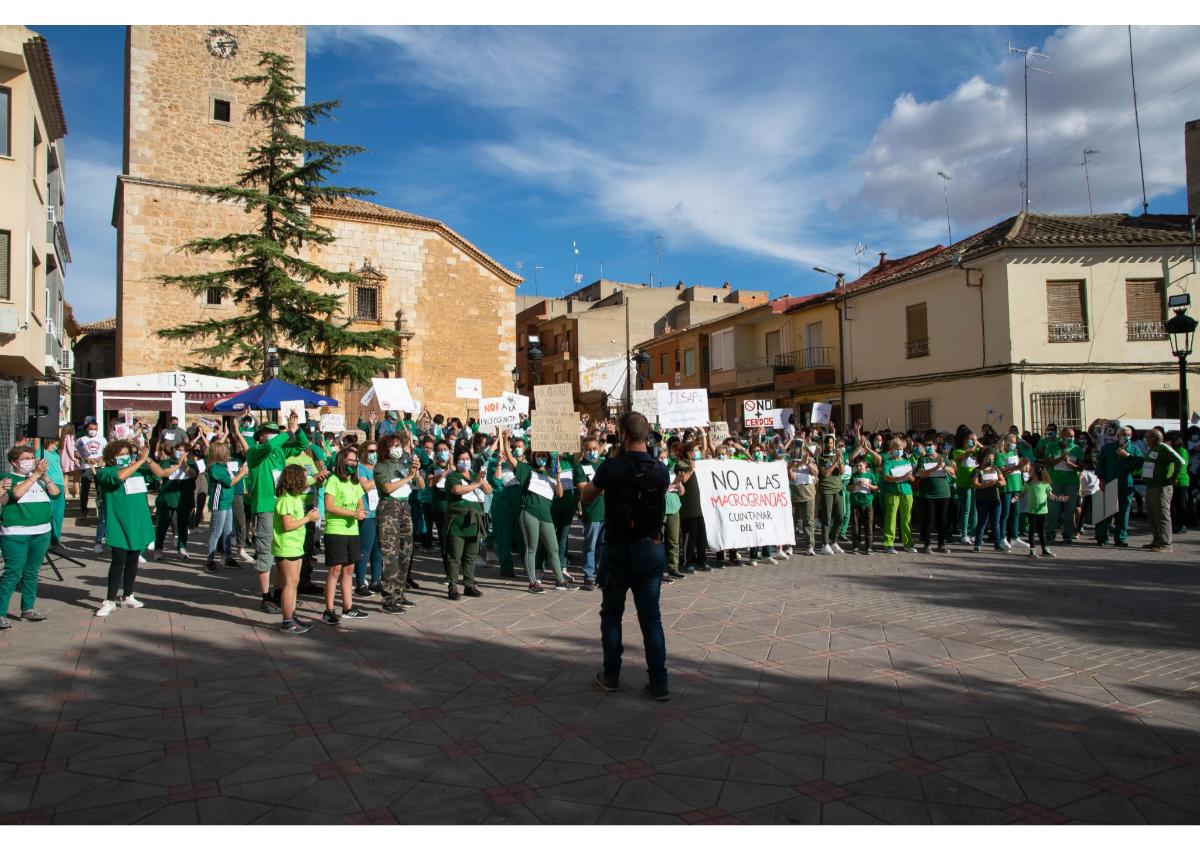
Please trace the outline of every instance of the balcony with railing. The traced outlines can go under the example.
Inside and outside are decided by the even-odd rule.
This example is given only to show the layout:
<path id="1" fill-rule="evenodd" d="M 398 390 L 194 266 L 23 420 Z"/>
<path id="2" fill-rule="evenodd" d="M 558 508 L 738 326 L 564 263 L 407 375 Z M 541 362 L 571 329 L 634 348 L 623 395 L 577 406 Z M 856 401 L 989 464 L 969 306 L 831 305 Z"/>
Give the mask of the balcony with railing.
<path id="1" fill-rule="evenodd" d="M 906 342 L 906 358 L 911 359 L 929 356 L 930 352 L 930 339 L 924 339 L 910 340 Z"/>
<path id="2" fill-rule="evenodd" d="M 737 362 L 737 387 L 742 388 L 748 388 L 773 383 L 775 372 L 773 357 L 763 356 Z"/>
<path id="3" fill-rule="evenodd" d="M 825 386 L 830 386 L 836 383 L 836 371 L 833 365 L 832 347 L 813 347 L 775 356 L 773 365 L 775 389 L 780 390 L 789 390 Z"/>
<path id="4" fill-rule="evenodd" d="M 1089 335 L 1087 324 L 1081 323 L 1049 322 L 1048 327 L 1048 342 L 1055 343 L 1088 341 Z"/>
<path id="5" fill-rule="evenodd" d="M 1127 336 L 1127 341 L 1157 341 L 1166 340 L 1168 336 L 1165 330 L 1164 322 L 1126 322 Z"/>

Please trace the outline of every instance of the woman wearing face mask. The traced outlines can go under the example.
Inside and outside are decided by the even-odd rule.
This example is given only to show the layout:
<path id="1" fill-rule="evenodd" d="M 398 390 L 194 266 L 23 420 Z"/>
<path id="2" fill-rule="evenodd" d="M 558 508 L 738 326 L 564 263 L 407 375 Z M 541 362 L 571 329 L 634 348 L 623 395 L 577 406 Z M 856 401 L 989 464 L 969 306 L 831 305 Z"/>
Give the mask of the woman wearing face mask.
<path id="1" fill-rule="evenodd" d="M 535 569 L 536 555 L 539 543 L 546 547 L 548 560 L 556 578 L 556 589 L 563 591 L 573 589 L 562 573 L 550 512 L 552 500 L 557 495 L 561 495 L 562 487 L 556 463 L 551 464 L 547 452 L 535 452 L 532 465 L 507 453 L 505 458 L 514 468 L 521 496 L 521 525 L 525 546 L 525 567 L 531 593 L 544 593 L 545 589 L 537 577 Z"/>
<path id="2" fill-rule="evenodd" d="M 912 486 L 916 479 L 913 473 L 913 460 L 905 456 L 903 437 L 893 437 L 889 444 L 888 454 L 883 460 L 882 472 L 883 508 L 882 541 L 885 554 L 897 554 L 893 544 L 898 538 L 905 552 L 915 553 L 911 529 L 912 496 Z"/>
<path id="3" fill-rule="evenodd" d="M 555 544 L 558 549 L 560 562 L 564 575 L 570 577 L 568 566 L 568 543 L 570 527 L 578 507 L 578 497 L 576 488 L 582 480 L 576 470 L 577 462 L 573 454 L 558 453 L 551 456 L 558 462 L 559 474 L 563 494 L 552 501 L 551 514 L 556 536 Z M 537 566 L 540 573 L 544 568 L 546 558 L 544 551 L 538 554 Z"/>
<path id="4" fill-rule="evenodd" d="M 978 518 L 974 536 L 975 542 L 973 551 L 980 552 L 985 528 L 990 526 L 996 551 L 1004 552 L 1009 549 L 1000 529 L 1001 495 L 1007 485 L 1005 477 L 995 464 L 995 454 L 991 448 L 982 450 L 979 466 L 972 477 L 972 485 L 975 495 Z"/>
<path id="5" fill-rule="evenodd" d="M 707 572 L 713 568 L 707 564 L 707 549 L 706 532 L 699 495 L 699 484 L 694 480 L 696 463 L 711 456 L 708 429 L 702 429 L 703 445 L 693 440 L 685 444 L 681 457 L 677 459 L 676 474 L 683 489 L 680 512 L 680 548 L 684 574 L 693 574 L 698 571 Z"/>
<path id="6" fill-rule="evenodd" d="M 583 567 L 584 579 L 581 589 L 591 592 L 595 587 L 596 568 L 600 557 L 600 549 L 604 524 L 604 497 L 602 493 L 588 504 L 580 506 L 583 529 Z M 589 436 L 584 442 L 584 453 L 579 466 L 582 479 L 590 483 L 605 459 L 600 451 L 600 444 L 597 436 Z"/>
<path id="7" fill-rule="evenodd" d="M 43 459 L 47 462 L 46 481 L 52 482 L 58 489 L 58 494 L 51 497 L 51 535 L 50 546 L 53 551 L 59 546 L 65 514 L 66 494 L 66 479 L 63 464 L 63 456 L 60 451 L 61 443 L 59 438 L 50 438 L 43 443 L 35 438 L 35 445 L 42 443 L 36 453 L 39 460 Z"/>
<path id="8" fill-rule="evenodd" d="M 437 467 L 435 461 L 435 442 L 433 437 L 426 433 L 419 441 L 415 452 L 421 463 L 421 475 L 428 485 L 424 488 L 413 492 L 412 502 L 415 541 L 424 553 L 433 551 L 433 533 L 434 529 L 432 503 L 433 499 L 432 477 Z"/>
<path id="9" fill-rule="evenodd" d="M 364 507 L 367 515 L 359 524 L 361 554 L 355 566 L 355 595 L 366 597 L 380 590 L 383 557 L 377 534 L 377 512 L 380 496 L 374 477 L 374 469 L 379 459 L 377 442 L 373 439 L 367 441 L 362 447 L 357 473 L 364 492 Z M 371 577 L 368 584 L 368 569 Z"/>
<path id="10" fill-rule="evenodd" d="M 819 481 L 818 486 L 819 507 L 821 530 L 820 540 L 822 546 L 818 553 L 824 555 L 844 554 L 837 542 L 837 536 L 842 520 L 842 481 L 844 461 L 836 446 L 836 438 L 830 433 L 824 437 L 823 451 L 817 460 Z"/>
<path id="11" fill-rule="evenodd" d="M 106 541 L 111 551 L 106 598 L 95 614 L 99 617 L 108 617 L 117 607 L 140 608 L 145 606 L 133 593 L 140 553 L 153 541 L 155 534 L 146 497 L 148 475 L 166 479 L 169 472 L 150 459 L 148 445 L 136 451 L 134 445 L 125 439 L 108 443 L 104 450 L 103 467 L 96 472 L 97 489 L 103 496 L 107 518 Z"/>
<path id="12" fill-rule="evenodd" d="M 798 545 L 802 546 L 804 555 L 813 556 L 815 553 L 815 522 L 817 502 L 817 483 L 819 474 L 812 450 L 806 436 L 792 449 L 792 458 L 789 464 L 790 483 L 789 488 L 792 501 L 792 514 Z"/>
<path id="13" fill-rule="evenodd" d="M 64 496 L 71 499 L 77 498 L 80 466 L 76 449 L 76 436 L 74 424 L 68 423 L 61 427 L 59 438 L 62 467 L 67 486 Z"/>
<path id="14" fill-rule="evenodd" d="M 245 466 L 239 466 L 236 461 L 230 461 L 229 446 L 225 440 L 211 442 L 206 461 L 206 471 L 210 488 L 209 500 L 210 506 L 210 529 L 205 570 L 210 573 L 217 573 L 216 559 L 220 549 L 225 548 L 225 566 L 236 568 L 241 567 L 234 557 L 237 547 L 235 542 L 234 519 L 235 489 L 244 479 L 247 473 Z"/>
<path id="15" fill-rule="evenodd" d="M 999 523 L 1002 537 L 1010 549 L 1013 542 L 1020 542 L 1018 529 L 1019 523 L 1019 513 L 1018 504 L 1025 485 L 1019 436 L 1014 433 L 1007 433 L 1003 439 L 1000 450 L 996 453 L 995 464 L 1004 476 L 1005 485 L 1000 494 L 1001 511 Z"/>
<path id="16" fill-rule="evenodd" d="M 194 501 L 195 481 L 199 473 L 198 467 L 188 456 L 184 446 L 160 442 L 157 455 L 159 459 L 158 464 L 166 473 L 160 484 L 155 503 L 156 515 L 155 544 L 151 559 L 157 561 L 161 556 L 167 532 L 174 520 L 178 558 L 187 560 L 188 556 L 186 548 L 190 523 L 190 513 Z"/>
<path id="17" fill-rule="evenodd" d="M 515 473 L 515 462 L 523 460 L 526 449 L 525 441 L 520 437 L 512 437 L 509 431 L 502 431 L 498 443 L 497 452 L 490 462 L 493 481 L 499 480 L 499 486 L 493 483 L 494 490 L 491 508 L 491 520 L 495 551 L 501 578 L 511 578 L 515 576 L 513 558 L 514 546 L 519 547 L 523 535 L 520 529 L 521 503 L 521 489 Z"/>
<path id="18" fill-rule="evenodd" d="M 445 488 L 448 476 L 453 471 L 451 447 L 445 440 L 438 440 L 435 445 L 432 465 L 426 477 L 427 483 L 432 493 L 430 511 L 432 522 L 437 531 L 438 545 L 444 573 L 449 570 L 449 551 L 446 527 L 446 513 L 449 497 Z"/>
<path id="19" fill-rule="evenodd" d="M 447 509 L 447 532 L 450 538 L 447 566 L 448 599 L 457 601 L 460 597 L 457 587 L 461 575 L 464 594 L 471 597 L 481 596 L 475 581 L 476 555 L 484 533 L 484 500 L 491 491 L 483 466 L 476 467 L 469 451 L 465 447 L 456 453 L 454 470 L 448 475 L 446 483 L 449 499 Z"/>
<path id="20" fill-rule="evenodd" d="M 948 533 L 951 486 L 955 473 L 955 466 L 941 454 L 936 440 L 931 440 L 926 443 L 923 455 L 915 464 L 919 500 L 923 503 L 920 521 L 923 554 L 930 554 L 933 533 L 936 532 L 938 544 L 936 551 L 945 554 Z"/>
<path id="21" fill-rule="evenodd" d="M 368 615 L 353 605 L 353 570 L 361 554 L 359 523 L 366 517 L 363 488 L 357 476 L 358 452 L 353 446 L 341 450 L 335 459 L 333 474 L 324 482 L 323 493 L 326 519 L 325 540 L 326 565 L 329 572 L 324 590 L 326 607 L 322 620 L 329 625 L 338 625 L 342 618 L 364 618 Z M 342 599 L 342 613 L 340 617 L 334 610 L 335 598 L 340 584 Z"/>
<path id="22" fill-rule="evenodd" d="M 974 473 L 979 466 L 977 455 L 979 449 L 975 434 L 968 430 L 961 430 L 956 437 L 952 458 L 956 469 L 956 482 L 958 494 L 958 523 L 961 539 L 964 544 L 970 545 L 975 542 L 971 536 L 971 530 L 976 524 L 975 491 L 972 484 Z"/>
<path id="23" fill-rule="evenodd" d="M 684 489 L 677 463 L 678 457 L 683 448 L 683 443 L 675 439 L 670 450 L 664 448 L 659 458 L 667 468 L 670 482 L 665 498 L 663 526 L 663 538 L 666 554 L 666 571 L 662 582 L 669 583 L 684 575 L 679 569 L 679 547 L 681 536 L 680 513 L 682 506 L 682 494 Z"/>
<path id="24" fill-rule="evenodd" d="M 25 446 L 14 446 L 7 454 L 12 471 L 4 475 L 0 486 L 4 499 L 0 515 L 0 547 L 4 560 L 3 572 L 0 576 L 0 630 L 11 628 L 8 619 L 11 597 L 19 582 L 21 586 L 21 618 L 35 623 L 46 619 L 36 608 L 39 569 L 51 543 L 51 500 L 62 495 L 61 487 L 48 477 L 49 463 L 45 459 L 35 460 L 33 450 Z"/>
<path id="25" fill-rule="evenodd" d="M 376 464 L 373 471 L 380 498 L 377 514 L 377 536 L 383 558 L 381 588 L 383 600 L 382 610 L 386 613 L 399 614 L 414 604 L 405 598 L 406 580 L 410 571 L 414 549 L 414 534 L 410 495 L 424 486 L 424 481 L 420 473 L 420 461 L 411 450 L 411 436 L 408 430 L 401 428 L 393 434 L 386 435 L 377 443 L 383 459 Z"/>

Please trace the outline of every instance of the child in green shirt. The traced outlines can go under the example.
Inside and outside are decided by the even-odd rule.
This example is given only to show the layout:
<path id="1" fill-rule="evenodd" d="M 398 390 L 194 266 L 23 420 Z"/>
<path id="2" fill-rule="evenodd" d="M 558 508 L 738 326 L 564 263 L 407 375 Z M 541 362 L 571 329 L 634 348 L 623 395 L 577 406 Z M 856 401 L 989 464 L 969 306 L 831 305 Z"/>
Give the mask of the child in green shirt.
<path id="1" fill-rule="evenodd" d="M 856 461 L 848 485 L 851 514 L 850 539 L 850 553 L 858 551 L 864 554 L 871 554 L 873 535 L 874 501 L 875 494 L 879 489 L 877 476 L 869 467 L 866 457 Z"/>
<path id="2" fill-rule="evenodd" d="M 1029 524 L 1029 557 L 1037 557 L 1034 547 L 1034 535 L 1036 530 L 1041 548 L 1041 557 L 1055 557 L 1054 553 L 1046 547 L 1046 521 L 1049 510 L 1049 501 L 1066 502 L 1070 497 L 1054 494 L 1051 478 L 1044 464 L 1040 463 L 1034 465 L 1029 481 L 1025 485 L 1024 494 Z"/>

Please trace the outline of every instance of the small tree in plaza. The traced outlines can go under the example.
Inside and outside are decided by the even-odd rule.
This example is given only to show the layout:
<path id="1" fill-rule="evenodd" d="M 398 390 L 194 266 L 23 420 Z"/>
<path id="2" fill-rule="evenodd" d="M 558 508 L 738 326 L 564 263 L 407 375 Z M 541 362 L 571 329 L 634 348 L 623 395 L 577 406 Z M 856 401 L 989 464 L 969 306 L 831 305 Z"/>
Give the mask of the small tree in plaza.
<path id="1" fill-rule="evenodd" d="M 290 58 L 264 51 L 257 63 L 262 73 L 235 78 L 238 83 L 263 90 L 259 99 L 247 108 L 247 118 L 263 122 L 262 136 L 248 150 L 248 166 L 233 186 L 194 186 L 195 193 L 242 206 L 246 213 L 247 231 L 189 241 L 176 250 L 193 255 L 217 255 L 229 258 L 222 270 L 159 277 L 164 284 L 181 286 L 198 295 L 216 291 L 239 307 L 237 316 L 206 318 L 157 331 L 162 338 L 194 342 L 192 352 L 203 361 L 187 368 L 227 377 L 268 378 L 268 349 L 277 349 L 281 378 L 303 385 L 331 387 L 347 379 L 361 384 L 393 365 L 390 358 L 371 353 L 379 349 L 391 349 L 396 339 L 394 330 L 355 331 L 341 309 L 344 295 L 333 289 L 359 282 L 355 273 L 332 271 L 304 258 L 305 248 L 333 243 L 333 232 L 312 222 L 310 205 L 319 201 L 374 194 L 366 189 L 326 185 L 327 178 L 341 169 L 343 158 L 363 152 L 364 148 L 305 139 L 303 129 L 330 115 L 339 102 L 302 103 L 304 87 L 296 84 Z"/>

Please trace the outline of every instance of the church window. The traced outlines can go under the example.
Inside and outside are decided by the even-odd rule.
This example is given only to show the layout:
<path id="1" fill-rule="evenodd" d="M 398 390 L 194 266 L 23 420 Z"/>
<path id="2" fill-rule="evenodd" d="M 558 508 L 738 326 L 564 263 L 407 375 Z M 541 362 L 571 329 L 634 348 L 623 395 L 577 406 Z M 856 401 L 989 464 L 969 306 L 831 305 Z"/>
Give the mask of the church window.
<path id="1" fill-rule="evenodd" d="M 206 292 L 206 302 L 208 306 L 220 306 L 222 303 L 222 297 L 221 290 L 216 287 L 209 287 Z"/>
<path id="2" fill-rule="evenodd" d="M 384 284 L 388 278 L 372 266 L 369 260 L 365 259 L 362 268 L 355 272 L 360 279 L 352 285 L 350 291 L 349 308 L 354 321 L 361 322 L 378 323 L 382 322 L 383 308 L 382 301 Z"/>
<path id="3" fill-rule="evenodd" d="M 222 123 L 231 123 L 231 103 L 229 100 L 213 98 L 213 120 Z"/>

